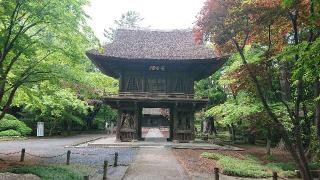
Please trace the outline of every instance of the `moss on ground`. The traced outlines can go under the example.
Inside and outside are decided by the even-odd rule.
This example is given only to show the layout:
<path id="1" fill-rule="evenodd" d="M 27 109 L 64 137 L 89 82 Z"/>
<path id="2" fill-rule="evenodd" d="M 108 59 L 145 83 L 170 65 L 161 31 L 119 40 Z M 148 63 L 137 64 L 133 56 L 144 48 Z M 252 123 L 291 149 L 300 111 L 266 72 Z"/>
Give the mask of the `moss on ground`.
<path id="1" fill-rule="evenodd" d="M 64 165 L 59 165 L 55 166 L 30 166 L 10 167 L 4 171 L 19 174 L 33 174 L 39 176 L 41 179 L 46 180 L 82 180 L 84 175 L 88 175 L 93 170 L 90 167 L 81 165 L 68 165 L 70 166 Z"/>

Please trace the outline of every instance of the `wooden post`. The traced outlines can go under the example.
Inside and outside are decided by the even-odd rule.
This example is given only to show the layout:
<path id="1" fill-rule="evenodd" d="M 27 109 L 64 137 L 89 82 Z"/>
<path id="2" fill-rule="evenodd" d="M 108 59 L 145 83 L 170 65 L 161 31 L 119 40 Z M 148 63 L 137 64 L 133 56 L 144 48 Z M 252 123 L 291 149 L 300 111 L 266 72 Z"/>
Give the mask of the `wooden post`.
<path id="1" fill-rule="evenodd" d="M 272 178 L 273 180 L 277 180 L 278 178 L 277 172 L 273 171 L 272 174 Z"/>
<path id="2" fill-rule="evenodd" d="M 142 131 L 141 133 L 142 130 L 142 126 L 141 128 L 142 123 L 141 125 L 142 121 L 142 109 L 144 109 L 140 106 L 138 110 L 138 120 L 139 118 L 138 123 L 138 140 L 141 140 L 142 136 Z"/>
<path id="3" fill-rule="evenodd" d="M 194 103 L 192 103 L 192 108 L 191 113 L 190 117 L 191 115 L 190 120 L 190 128 L 192 132 L 191 137 L 191 141 L 193 141 L 195 137 L 196 134 L 195 129 L 194 123 L 195 117 L 195 112 L 196 104 Z"/>
<path id="4" fill-rule="evenodd" d="M 85 180 L 89 180 L 89 176 L 87 175 L 82 178 Z"/>
<path id="5" fill-rule="evenodd" d="M 178 138 L 176 132 L 178 129 L 178 103 L 175 103 L 173 110 L 173 140 L 178 140 Z"/>
<path id="6" fill-rule="evenodd" d="M 108 161 L 106 160 L 104 161 L 103 174 L 103 180 L 106 180 L 107 179 L 107 175 Z"/>
<path id="7" fill-rule="evenodd" d="M 170 123 L 169 121 L 170 125 L 170 134 L 169 132 L 170 136 L 169 134 L 170 137 L 169 137 L 172 142 L 173 138 L 173 133 L 174 131 L 173 130 L 174 126 L 173 128 L 174 124 L 173 109 L 172 105 L 169 110 L 170 115 L 169 113 L 170 117 Z"/>
<path id="8" fill-rule="evenodd" d="M 66 165 L 69 165 L 70 163 L 70 159 L 71 151 L 69 149 L 67 152 L 67 158 Z"/>
<path id="9" fill-rule="evenodd" d="M 138 140 L 138 134 L 139 128 L 138 124 L 139 118 L 139 109 L 137 101 L 135 101 L 134 104 L 134 131 L 135 129 L 133 140 L 137 140 L 136 141 Z"/>
<path id="10" fill-rule="evenodd" d="M 23 162 L 25 157 L 25 149 L 24 147 L 21 151 L 20 163 L 21 162 Z"/>
<path id="11" fill-rule="evenodd" d="M 214 171 L 214 177 L 215 175 L 214 179 L 216 180 L 219 180 L 219 168 L 216 168 L 215 166 Z"/>
<path id="12" fill-rule="evenodd" d="M 121 141 L 120 136 L 120 130 L 121 126 L 120 128 L 121 124 L 122 116 L 122 111 L 118 108 L 120 108 L 119 100 L 117 103 L 118 113 L 117 123 L 116 134 L 116 141 Z"/>
<path id="13" fill-rule="evenodd" d="M 114 157 L 114 162 L 113 166 L 116 167 L 117 167 L 118 161 L 118 152 L 115 152 Z"/>

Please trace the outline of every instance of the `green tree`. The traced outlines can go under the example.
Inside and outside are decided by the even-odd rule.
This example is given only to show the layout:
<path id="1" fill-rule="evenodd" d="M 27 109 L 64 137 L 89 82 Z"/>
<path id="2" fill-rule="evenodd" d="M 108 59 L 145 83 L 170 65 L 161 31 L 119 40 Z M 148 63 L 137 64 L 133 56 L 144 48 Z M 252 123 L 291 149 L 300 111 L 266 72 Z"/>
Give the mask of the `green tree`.
<path id="1" fill-rule="evenodd" d="M 114 27 L 112 27 L 107 30 L 105 28 L 104 32 L 104 36 L 107 38 L 107 42 L 111 42 L 114 40 L 114 36 L 116 32 L 117 29 L 126 28 L 133 28 L 131 29 L 139 28 L 140 26 L 141 21 L 143 21 L 143 19 L 138 12 L 134 11 L 127 11 L 126 13 L 122 14 L 120 19 L 114 21 Z"/>
<path id="2" fill-rule="evenodd" d="M 96 41 L 90 29 L 86 24 L 86 16 L 83 10 L 83 6 L 87 4 L 86 0 L 59 1 L 57 0 L 45 1 L 9 0 L 2 0 L 0 3 L 0 98 L 0 104 L 3 110 L 0 116 L 1 120 L 9 109 L 18 90 L 23 87 L 28 88 L 44 80 L 49 80 L 53 82 L 60 82 L 61 73 L 77 64 L 80 64 L 86 61 L 84 50 L 93 46 Z"/>
<path id="3" fill-rule="evenodd" d="M 317 82 L 319 75 L 319 63 L 318 59 L 319 49 L 317 43 L 319 40 L 319 24 L 317 23 L 319 20 L 319 2 L 311 0 L 299 1 L 292 0 L 274 1 L 244 1 L 240 0 L 234 1 L 209 0 L 206 4 L 199 19 L 198 27 L 201 31 L 206 33 L 211 40 L 225 52 L 230 52 L 237 53 L 240 57 L 242 65 L 252 84 L 257 98 L 259 99 L 264 110 L 275 125 L 285 142 L 288 149 L 299 168 L 303 179 L 311 179 L 311 175 L 308 167 L 308 162 L 304 153 L 303 140 L 302 138 L 303 130 L 302 124 L 310 123 L 310 119 L 306 116 L 307 102 L 313 100 L 312 107 L 316 106 L 318 94 L 311 96 L 305 92 L 310 92 L 310 83 Z M 257 72 L 257 66 L 249 61 L 250 57 L 245 54 L 246 47 L 255 43 L 267 48 L 265 52 L 259 59 L 264 60 L 260 64 L 265 66 L 267 76 L 271 82 L 269 86 L 264 86 L 263 76 Z M 285 90 L 277 88 L 279 86 L 271 84 L 278 78 L 279 71 L 273 71 L 280 67 L 282 61 L 288 66 L 288 75 L 286 80 L 289 84 L 289 88 Z M 276 98 L 280 104 L 282 110 L 286 109 L 285 114 L 278 115 L 278 109 L 273 106 Z M 288 128 L 282 121 L 283 116 L 289 119 L 291 128 Z M 286 98 L 281 98 L 278 93 L 286 94 Z"/>

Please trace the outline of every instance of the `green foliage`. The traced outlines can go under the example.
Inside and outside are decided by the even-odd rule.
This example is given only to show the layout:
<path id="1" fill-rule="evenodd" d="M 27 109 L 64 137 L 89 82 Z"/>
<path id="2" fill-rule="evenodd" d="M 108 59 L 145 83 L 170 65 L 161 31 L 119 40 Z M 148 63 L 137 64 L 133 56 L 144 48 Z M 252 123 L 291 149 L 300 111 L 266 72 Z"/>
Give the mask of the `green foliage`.
<path id="1" fill-rule="evenodd" d="M 237 100 L 230 98 L 224 103 L 217 106 L 215 106 L 211 108 L 206 111 L 206 116 L 212 116 L 218 119 L 221 124 L 226 125 L 231 125 L 232 123 L 236 123 L 242 121 L 243 121 L 248 124 L 248 122 L 244 121 L 245 119 L 250 119 L 251 115 L 263 112 L 263 108 L 262 108 L 261 104 L 254 99 L 250 95 L 245 93 L 242 93 L 238 95 Z"/>
<path id="2" fill-rule="evenodd" d="M 40 177 L 41 179 L 46 180 L 58 179 L 61 180 L 78 180 L 83 179 L 83 175 L 81 172 L 74 170 L 72 170 L 69 168 L 54 166 L 29 166 L 23 167 L 14 167 L 6 169 L 7 173 L 8 172 L 19 174 L 26 174 L 28 173 L 36 175 Z"/>
<path id="3" fill-rule="evenodd" d="M 226 94 L 223 90 L 223 88 L 218 84 L 218 80 L 221 75 L 221 72 L 219 71 L 207 78 L 199 81 L 197 82 L 195 82 L 195 96 L 199 98 L 209 98 L 211 104 L 218 104 L 224 102 L 226 98 Z"/>
<path id="4" fill-rule="evenodd" d="M 21 135 L 21 133 L 15 130 L 11 129 L 8 130 L 0 131 L 0 137 L 6 136 L 15 137 L 20 137 Z"/>
<path id="5" fill-rule="evenodd" d="M 270 173 L 267 172 L 265 167 L 263 167 L 257 159 L 249 156 L 244 159 L 240 159 L 233 157 L 232 157 L 217 153 L 208 153 L 206 152 L 201 154 L 202 157 L 216 160 L 219 165 L 220 166 L 221 166 L 223 170 L 223 174 L 234 176 L 247 177 L 257 177 L 255 178 L 269 177 Z"/>
<path id="6" fill-rule="evenodd" d="M 48 124 L 44 127 L 49 128 L 49 133 L 55 130 L 60 128 L 65 127 L 65 124 L 70 125 L 72 124 L 82 126 L 84 125 L 84 121 L 82 117 L 88 113 L 88 109 L 90 108 L 86 102 L 79 99 L 76 94 L 72 89 L 68 88 L 61 88 L 54 84 L 50 83 L 50 81 L 43 81 L 37 85 L 27 88 L 20 89 L 18 93 L 14 103 L 18 106 L 23 106 L 25 114 L 30 116 L 34 123 L 38 121 L 42 121 Z"/>
<path id="7" fill-rule="evenodd" d="M 13 116 L 8 114 L 6 114 L 4 118 L 4 119 L 1 120 L 0 127 L 0 134 L 2 134 L 4 136 L 8 136 L 11 134 L 14 136 L 24 136 L 30 134 L 32 131 L 32 129 L 28 127 L 25 123 L 19 120 Z"/>
<path id="8" fill-rule="evenodd" d="M 112 123 L 115 125 L 117 120 L 117 111 L 113 109 L 112 110 L 110 106 L 103 105 L 96 116 L 95 117 L 93 121 L 93 125 L 99 129 L 105 129 L 105 123 L 108 122 L 109 124 Z"/>

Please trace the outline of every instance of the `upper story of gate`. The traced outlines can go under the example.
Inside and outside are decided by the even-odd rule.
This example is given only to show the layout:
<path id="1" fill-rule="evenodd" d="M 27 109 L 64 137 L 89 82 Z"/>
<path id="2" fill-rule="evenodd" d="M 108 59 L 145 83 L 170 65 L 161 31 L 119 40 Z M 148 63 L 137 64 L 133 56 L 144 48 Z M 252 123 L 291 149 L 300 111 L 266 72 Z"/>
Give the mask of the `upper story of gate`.
<path id="1" fill-rule="evenodd" d="M 149 95 L 153 96 L 160 95 L 166 95 L 171 97 L 177 97 L 182 95 L 188 97 L 193 97 L 194 91 L 194 82 L 207 77 L 213 73 L 225 62 L 225 58 L 216 57 L 212 48 L 207 47 L 202 44 L 196 44 L 193 39 L 192 30 L 175 30 L 171 31 L 149 30 L 141 30 L 119 29 L 116 33 L 113 42 L 105 45 L 103 52 L 99 52 L 95 50 L 88 51 L 87 55 L 98 68 L 104 73 L 109 76 L 119 79 L 119 94 L 130 96 L 143 95 L 141 96 Z"/>

